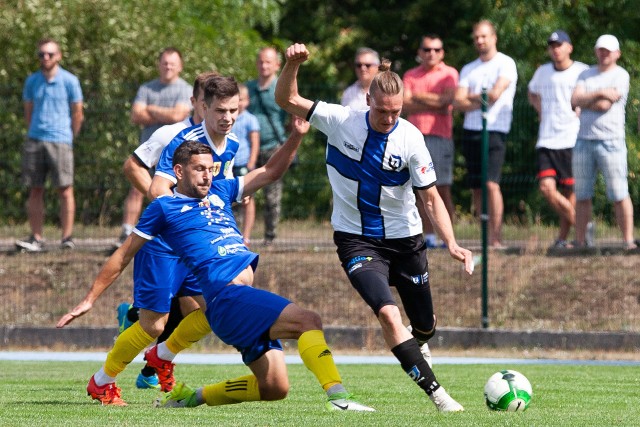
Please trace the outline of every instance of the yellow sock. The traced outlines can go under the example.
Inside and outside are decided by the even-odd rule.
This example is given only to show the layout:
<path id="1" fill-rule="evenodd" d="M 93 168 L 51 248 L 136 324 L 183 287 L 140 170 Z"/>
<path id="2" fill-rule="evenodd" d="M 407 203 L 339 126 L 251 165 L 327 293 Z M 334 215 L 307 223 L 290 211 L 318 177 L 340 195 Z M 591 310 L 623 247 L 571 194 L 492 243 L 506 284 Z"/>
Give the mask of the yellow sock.
<path id="1" fill-rule="evenodd" d="M 325 340 L 323 331 L 319 330 L 311 330 L 302 334 L 298 340 L 298 350 L 305 365 L 316 377 L 325 391 L 334 385 L 342 383 L 338 370 L 333 359 L 332 354 Z"/>
<path id="2" fill-rule="evenodd" d="M 214 406 L 238 403 L 252 401 L 260 401 L 260 396 L 257 379 L 253 374 L 210 385 L 203 387 L 202 396 L 205 402 L 209 406 Z"/>
<path id="3" fill-rule="evenodd" d="M 143 330 L 138 321 L 137 321 L 118 336 L 111 351 L 108 354 L 104 366 L 105 373 L 110 376 L 115 377 L 126 368 L 126 367 L 142 350 L 154 341 L 154 338 L 149 335 Z"/>
<path id="4" fill-rule="evenodd" d="M 198 341 L 208 334 L 212 332 L 205 315 L 201 309 L 197 309 L 186 316 L 171 334 L 166 341 L 167 348 L 176 355 L 183 350 L 188 348 L 194 343 Z"/>

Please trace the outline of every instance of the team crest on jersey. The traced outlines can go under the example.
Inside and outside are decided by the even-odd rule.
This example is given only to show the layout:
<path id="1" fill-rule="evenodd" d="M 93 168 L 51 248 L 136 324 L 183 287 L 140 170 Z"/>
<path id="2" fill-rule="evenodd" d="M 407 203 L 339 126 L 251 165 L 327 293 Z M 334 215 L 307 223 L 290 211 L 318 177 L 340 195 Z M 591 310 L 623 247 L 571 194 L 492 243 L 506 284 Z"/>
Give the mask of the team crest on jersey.
<path id="1" fill-rule="evenodd" d="M 223 200 L 219 198 L 220 197 L 215 194 L 208 196 L 208 199 L 211 204 L 216 207 L 220 208 L 224 208 L 225 204 Z"/>
<path id="2" fill-rule="evenodd" d="M 393 170 L 397 170 L 401 169 L 403 164 L 401 156 L 393 154 L 389 156 L 388 163 L 389 168 Z"/>
<path id="3" fill-rule="evenodd" d="M 231 162 L 230 161 L 226 161 L 225 164 L 224 168 L 223 173 L 224 176 L 228 176 L 230 173 L 231 166 Z"/>
<path id="4" fill-rule="evenodd" d="M 214 177 L 217 176 L 220 172 L 222 164 L 221 162 L 215 162 L 214 161 L 212 174 Z"/>

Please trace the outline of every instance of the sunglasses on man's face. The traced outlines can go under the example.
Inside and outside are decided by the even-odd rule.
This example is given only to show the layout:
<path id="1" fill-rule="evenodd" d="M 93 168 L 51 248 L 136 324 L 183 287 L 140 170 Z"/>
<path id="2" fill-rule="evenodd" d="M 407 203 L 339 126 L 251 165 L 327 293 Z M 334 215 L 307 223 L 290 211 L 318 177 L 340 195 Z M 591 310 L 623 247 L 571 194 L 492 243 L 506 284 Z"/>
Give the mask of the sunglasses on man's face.
<path id="1" fill-rule="evenodd" d="M 364 67 L 368 69 L 369 68 L 376 65 L 377 64 L 369 63 L 363 63 L 357 62 L 353 65 L 355 65 L 355 68 L 360 69 L 358 68 Z"/>
<path id="2" fill-rule="evenodd" d="M 427 53 L 430 52 L 434 52 L 438 53 L 442 51 L 444 49 L 442 48 L 435 48 L 421 47 L 421 49 L 422 51 Z"/>
<path id="3" fill-rule="evenodd" d="M 46 57 L 47 57 L 51 58 L 55 56 L 56 52 L 45 52 L 41 51 L 37 53 L 38 57 L 42 59 Z"/>

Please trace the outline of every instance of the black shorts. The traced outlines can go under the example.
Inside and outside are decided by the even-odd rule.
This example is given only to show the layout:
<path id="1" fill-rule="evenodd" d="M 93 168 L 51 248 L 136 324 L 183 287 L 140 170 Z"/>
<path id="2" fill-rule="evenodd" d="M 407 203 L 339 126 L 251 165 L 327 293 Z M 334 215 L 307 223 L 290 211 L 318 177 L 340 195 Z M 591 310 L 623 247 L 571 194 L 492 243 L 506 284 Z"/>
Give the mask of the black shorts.
<path id="1" fill-rule="evenodd" d="M 568 187 L 573 187 L 575 180 L 572 171 L 572 148 L 562 149 L 557 150 L 545 148 L 539 148 L 535 150 L 537 154 L 538 172 L 536 178 L 539 179 L 550 177 L 555 179 L 559 186 Z"/>
<path id="2" fill-rule="evenodd" d="M 342 232 L 334 232 L 334 241 L 337 246 L 337 252 L 343 267 L 352 285 L 377 316 L 381 308 L 387 305 L 397 305 L 389 286 L 395 286 L 401 299 L 406 313 L 412 325 L 420 330 L 427 331 L 434 328 L 433 307 L 430 289 L 426 245 L 422 235 L 396 239 L 375 239 Z"/>
<path id="3" fill-rule="evenodd" d="M 466 183 L 469 188 L 476 189 L 481 188 L 482 184 L 482 132 L 478 131 L 464 130 L 462 141 L 462 151 L 465 158 L 467 172 L 466 179 Z M 489 131 L 489 157 L 487 173 L 487 180 L 493 182 L 499 183 L 501 178 L 501 170 L 504 162 L 506 149 L 506 134 L 501 132 L 497 132 Z"/>

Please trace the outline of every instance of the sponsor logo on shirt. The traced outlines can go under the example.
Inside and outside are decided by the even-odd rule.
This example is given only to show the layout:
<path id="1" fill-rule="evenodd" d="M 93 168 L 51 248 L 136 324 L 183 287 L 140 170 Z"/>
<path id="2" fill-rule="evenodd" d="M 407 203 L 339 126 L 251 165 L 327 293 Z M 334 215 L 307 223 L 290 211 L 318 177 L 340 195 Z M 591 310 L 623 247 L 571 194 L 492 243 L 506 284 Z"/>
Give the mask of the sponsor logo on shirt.
<path id="1" fill-rule="evenodd" d="M 360 148 L 346 141 L 343 141 L 343 143 L 344 147 L 357 153 L 361 152 L 360 151 Z"/>
<path id="2" fill-rule="evenodd" d="M 426 166 L 420 166 L 416 168 L 416 171 L 421 174 L 426 174 L 431 171 L 434 170 L 433 162 L 431 162 Z"/>
<path id="3" fill-rule="evenodd" d="M 228 176 L 230 173 L 231 166 L 231 162 L 230 161 L 226 161 L 225 164 L 224 168 L 223 173 L 224 176 Z"/>

